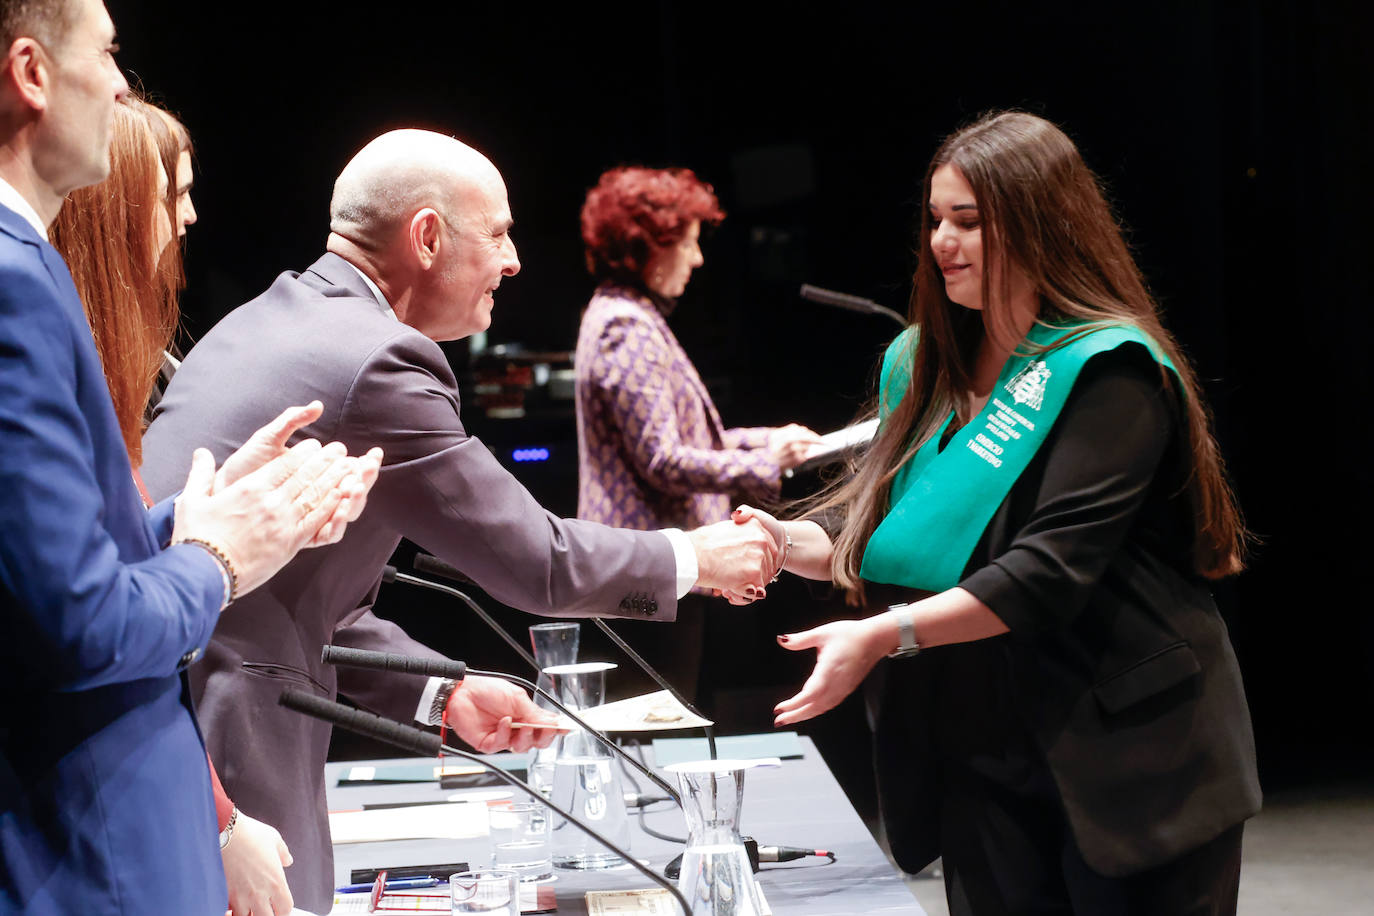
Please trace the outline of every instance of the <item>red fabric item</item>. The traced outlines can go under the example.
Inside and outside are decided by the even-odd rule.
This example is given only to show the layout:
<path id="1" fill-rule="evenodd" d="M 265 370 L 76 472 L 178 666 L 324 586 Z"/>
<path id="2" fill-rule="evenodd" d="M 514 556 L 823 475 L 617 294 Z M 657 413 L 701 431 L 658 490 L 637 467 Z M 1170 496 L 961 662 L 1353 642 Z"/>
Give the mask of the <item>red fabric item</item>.
<path id="1" fill-rule="evenodd" d="M 135 483 L 144 503 L 146 509 L 152 509 L 154 502 L 149 493 L 138 469 L 134 468 L 132 472 Z"/>
<path id="2" fill-rule="evenodd" d="M 225 792 L 212 761 L 207 752 L 207 761 L 209 768 L 217 815 L 219 830 L 222 831 L 227 827 L 234 805 Z"/>

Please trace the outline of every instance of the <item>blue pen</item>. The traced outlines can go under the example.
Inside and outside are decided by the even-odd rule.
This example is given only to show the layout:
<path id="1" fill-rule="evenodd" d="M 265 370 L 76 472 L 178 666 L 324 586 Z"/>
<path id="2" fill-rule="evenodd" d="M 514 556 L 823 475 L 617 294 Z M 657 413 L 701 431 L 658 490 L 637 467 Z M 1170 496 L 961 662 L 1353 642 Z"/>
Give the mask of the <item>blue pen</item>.
<path id="1" fill-rule="evenodd" d="M 442 881 L 437 878 L 430 877 L 428 878 L 416 878 L 389 880 L 384 885 L 384 891 L 404 890 L 438 886 Z M 336 888 L 336 893 L 353 893 L 370 891 L 375 887 L 375 882 L 344 885 Z"/>

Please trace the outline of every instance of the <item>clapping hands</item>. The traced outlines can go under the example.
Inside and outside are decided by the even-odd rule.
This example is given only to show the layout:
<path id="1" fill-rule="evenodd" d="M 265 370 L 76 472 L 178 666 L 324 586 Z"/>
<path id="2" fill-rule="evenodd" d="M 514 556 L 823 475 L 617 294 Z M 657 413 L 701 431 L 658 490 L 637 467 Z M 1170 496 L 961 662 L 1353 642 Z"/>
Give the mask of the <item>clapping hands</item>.
<path id="1" fill-rule="evenodd" d="M 177 499 L 172 543 L 193 539 L 212 544 L 228 559 L 238 579 L 238 593 L 244 593 L 268 580 L 302 548 L 331 544 L 341 539 L 348 524 L 360 515 L 381 467 L 382 452 L 377 448 L 360 457 L 349 457 L 342 443 L 324 445 L 310 438 L 288 448 L 285 444 L 293 433 L 322 415 L 322 405 L 314 401 L 308 406 L 290 408 L 261 429 L 216 472 L 212 455 L 205 449 L 196 450 L 185 488 Z"/>

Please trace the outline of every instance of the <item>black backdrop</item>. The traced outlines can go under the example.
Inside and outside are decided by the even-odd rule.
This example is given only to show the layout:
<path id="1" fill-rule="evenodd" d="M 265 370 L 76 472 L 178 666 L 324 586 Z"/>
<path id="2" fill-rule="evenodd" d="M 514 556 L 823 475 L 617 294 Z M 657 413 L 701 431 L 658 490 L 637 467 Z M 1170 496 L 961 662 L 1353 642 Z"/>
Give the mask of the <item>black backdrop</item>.
<path id="1" fill-rule="evenodd" d="M 1369 4 L 1168 0 L 1152 4 L 832 4 L 804 14 L 793 4 L 357 4 L 111 0 L 125 66 L 185 119 L 197 142 L 199 223 L 190 237 L 185 325 L 193 337 L 284 269 L 302 269 L 322 251 L 331 178 L 362 143 L 385 128 L 422 125 L 453 133 L 488 153 L 507 177 L 524 271 L 501 287 L 490 339 L 569 349 L 591 284 L 582 271 L 576 217 L 583 193 L 602 169 L 623 162 L 690 165 L 717 187 L 730 217 L 705 243 L 706 258 L 673 321 L 705 376 L 717 383 L 727 424 L 801 421 L 825 430 L 847 421 L 863 400 L 890 324 L 801 302 L 794 291 L 805 280 L 905 307 L 921 173 L 941 135 L 989 107 L 1023 107 L 1063 124 L 1105 181 L 1172 327 L 1207 378 L 1224 447 L 1251 525 L 1264 537 L 1248 573 L 1219 591 L 1247 676 L 1269 786 L 1364 771 L 1374 762 L 1374 611 L 1366 589 L 1371 501 L 1362 409 L 1368 395 L 1370 203 L 1374 72 L 1361 58 L 1374 22 Z"/>

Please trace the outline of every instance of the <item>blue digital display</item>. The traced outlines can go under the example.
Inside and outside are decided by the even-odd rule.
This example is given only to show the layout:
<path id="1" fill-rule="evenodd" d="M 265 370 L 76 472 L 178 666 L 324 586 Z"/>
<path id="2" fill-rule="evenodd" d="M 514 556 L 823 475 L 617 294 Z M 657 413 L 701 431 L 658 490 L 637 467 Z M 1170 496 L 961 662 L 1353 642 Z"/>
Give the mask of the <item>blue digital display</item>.
<path id="1" fill-rule="evenodd" d="M 515 449 L 512 453 L 512 460 L 518 463 L 531 462 L 543 462 L 548 460 L 550 453 L 548 448 L 527 448 Z"/>

